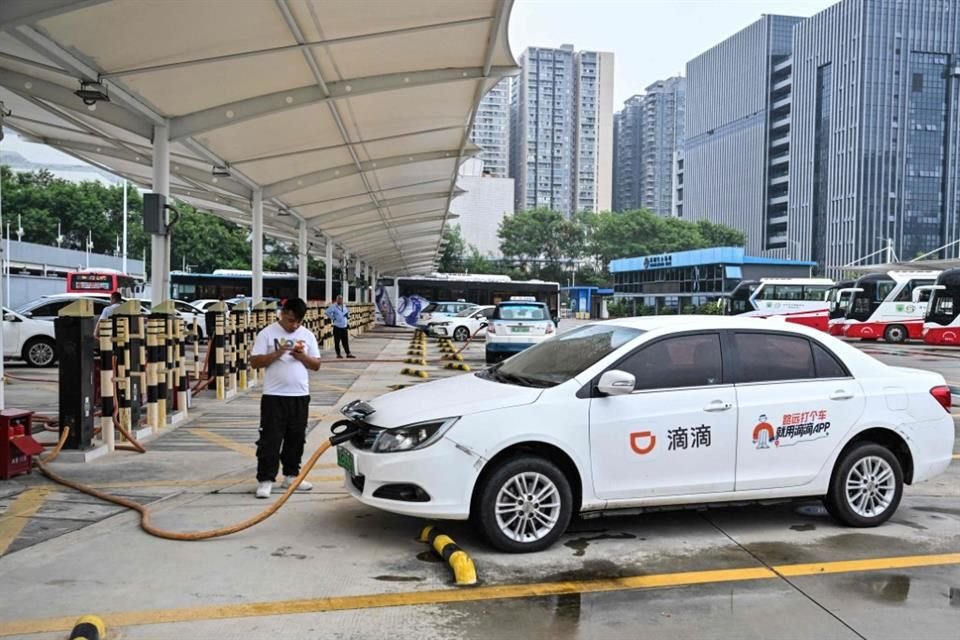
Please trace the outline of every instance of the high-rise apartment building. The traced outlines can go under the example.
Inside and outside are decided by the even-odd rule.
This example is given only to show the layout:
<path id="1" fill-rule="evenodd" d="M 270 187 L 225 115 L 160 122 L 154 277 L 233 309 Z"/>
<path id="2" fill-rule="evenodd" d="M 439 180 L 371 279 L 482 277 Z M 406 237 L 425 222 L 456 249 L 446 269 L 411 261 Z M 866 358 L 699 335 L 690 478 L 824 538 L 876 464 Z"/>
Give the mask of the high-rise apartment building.
<path id="1" fill-rule="evenodd" d="M 623 110 L 616 114 L 614 165 L 614 211 L 621 211 L 644 208 L 664 216 L 677 215 L 675 182 L 676 177 L 675 154 L 682 147 L 684 135 L 685 82 L 682 76 L 656 82 L 647 87 L 643 95 L 633 96 L 625 102 Z"/>
<path id="2" fill-rule="evenodd" d="M 643 96 L 633 96 L 626 101 L 622 110 L 614 115 L 614 166 L 613 189 L 613 211 L 626 211 L 640 208 L 642 187 L 641 182 L 642 174 L 642 124 Z"/>
<path id="3" fill-rule="evenodd" d="M 511 175 L 515 180 L 517 210 L 541 207 L 551 208 L 569 215 L 576 211 L 596 211 L 609 209 L 611 205 L 612 169 L 612 139 L 613 53 L 576 52 L 571 44 L 558 48 L 528 48 L 520 58 L 521 74 L 513 78 L 511 93 Z"/>
<path id="4" fill-rule="evenodd" d="M 497 178 L 505 178 L 509 177 L 510 153 L 510 78 L 504 78 L 491 88 L 483 97 L 478 106 L 470 137 L 471 141 L 482 148 L 481 158 L 484 164 L 484 173 Z"/>
<path id="5" fill-rule="evenodd" d="M 757 255 L 773 249 L 787 256 L 787 199 L 790 134 L 791 76 L 790 58 L 792 28 L 803 18 L 768 15 L 688 62 L 686 68 L 686 126 L 683 159 L 684 185 L 683 217 L 691 220 L 706 219 L 733 227 L 745 232 L 747 254 Z"/>
<path id="6" fill-rule="evenodd" d="M 960 238 L 960 5 L 942 0 L 844 0 L 796 26 L 793 33 L 793 98 L 790 157 L 789 218 L 787 233 L 829 275 L 838 275 L 841 267 L 881 249 L 890 237 L 900 258 L 908 260 Z M 948 251 L 951 257 L 958 255 L 956 246 Z"/>

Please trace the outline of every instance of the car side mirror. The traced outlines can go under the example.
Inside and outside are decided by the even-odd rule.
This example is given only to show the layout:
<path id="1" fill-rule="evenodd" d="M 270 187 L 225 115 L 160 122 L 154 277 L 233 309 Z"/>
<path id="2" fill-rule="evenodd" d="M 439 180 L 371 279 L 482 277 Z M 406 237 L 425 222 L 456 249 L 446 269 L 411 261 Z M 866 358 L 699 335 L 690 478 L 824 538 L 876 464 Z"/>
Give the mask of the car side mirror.
<path id="1" fill-rule="evenodd" d="M 480 329 L 485 328 L 487 327 L 489 323 L 486 321 L 482 321 L 479 326 Z"/>
<path id="2" fill-rule="evenodd" d="M 624 395 L 629 394 L 634 391 L 636 383 L 635 376 L 627 372 L 619 370 L 609 370 L 602 374 L 596 388 L 603 394 L 609 396 Z"/>
<path id="3" fill-rule="evenodd" d="M 18 319 L 14 314 L 10 313 L 6 313 L 3 317 L 4 321 L 13 322 L 19 321 L 18 320 Z"/>
<path id="4" fill-rule="evenodd" d="M 31 318 L 33 315 L 32 311 L 27 311 L 22 314 L 22 315 L 26 317 Z"/>

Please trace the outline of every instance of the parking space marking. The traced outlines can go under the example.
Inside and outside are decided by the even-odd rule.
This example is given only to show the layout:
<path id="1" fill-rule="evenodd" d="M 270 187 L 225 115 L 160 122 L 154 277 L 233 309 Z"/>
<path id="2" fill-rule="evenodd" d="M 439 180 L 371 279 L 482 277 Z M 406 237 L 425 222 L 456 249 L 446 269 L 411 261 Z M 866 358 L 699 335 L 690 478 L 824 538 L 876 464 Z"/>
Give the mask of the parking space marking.
<path id="1" fill-rule="evenodd" d="M 0 516 L 0 557 L 4 554 L 13 542 L 17 538 L 31 518 L 42 506 L 50 491 L 49 487 L 41 487 L 28 489 L 19 494 L 9 507 L 8 511 Z"/>
<path id="2" fill-rule="evenodd" d="M 856 573 L 890 569 L 905 569 L 952 565 L 960 565 L 960 553 L 948 553 L 832 562 L 753 567 L 633 576 L 619 578 L 541 583 L 497 585 L 464 590 L 448 589 L 392 593 L 217 605 L 183 608 L 120 612 L 103 615 L 105 621 L 110 628 L 200 621 L 409 606 L 435 605 L 452 603 L 650 589 L 776 579 L 783 577 L 801 577 L 845 573 Z M 56 618 L 0 622 L 0 637 L 47 632 L 70 631 L 76 616 Z"/>
<path id="3" fill-rule="evenodd" d="M 256 448 L 242 444 L 203 428 L 188 428 L 187 432 L 198 436 L 204 439 L 241 454 L 248 457 L 256 457 Z"/>

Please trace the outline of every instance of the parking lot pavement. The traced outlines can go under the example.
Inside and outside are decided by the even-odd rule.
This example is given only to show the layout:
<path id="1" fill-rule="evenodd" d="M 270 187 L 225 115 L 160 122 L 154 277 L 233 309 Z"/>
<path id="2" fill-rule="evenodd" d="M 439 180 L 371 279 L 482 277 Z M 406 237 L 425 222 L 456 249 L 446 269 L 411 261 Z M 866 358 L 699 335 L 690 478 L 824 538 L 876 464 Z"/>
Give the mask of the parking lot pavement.
<path id="1" fill-rule="evenodd" d="M 326 453 L 313 473 L 314 491 L 295 495 L 284 509 L 261 525 L 233 536 L 197 543 L 157 540 L 139 532 L 136 516 L 56 488 L 36 476 L 0 485 L 20 487 L 1 502 L 0 535 L 18 518 L 27 522 L 0 561 L 0 582 L 11 586 L 0 600 L 0 637 L 63 638 L 77 616 L 91 612 L 105 617 L 111 638 L 258 637 L 275 633 L 298 638 L 558 638 L 942 638 L 955 636 L 960 604 L 960 473 L 956 464 L 937 480 L 909 488 L 894 520 L 877 529 L 853 530 L 836 526 L 817 502 L 659 513 L 575 521 L 555 547 L 538 554 L 512 557 L 492 551 L 466 521 L 441 525 L 472 556 L 481 579 L 477 588 L 454 588 L 448 567 L 416 539 L 423 521 L 372 510 L 345 495 L 333 452 Z M 254 393 L 203 410 L 203 416 L 158 440 L 148 455 L 120 454 L 86 465 L 57 465 L 64 475 L 156 502 L 156 525 L 184 531 L 217 527 L 249 517 L 265 506 L 250 496 L 258 396 Z M 313 381 L 315 396 L 307 452 L 320 444 L 339 404 L 357 397 L 371 397 L 396 384 L 421 384 L 422 380 L 399 375 L 410 334 L 383 332 L 355 339 L 359 359 L 390 362 L 326 361 Z M 894 364 L 950 371 L 953 355 L 918 352 L 877 355 Z M 482 343 L 467 347 L 468 362 L 482 360 Z M 431 377 L 458 374 L 430 365 Z M 49 535 L 34 532 L 45 525 Z"/>

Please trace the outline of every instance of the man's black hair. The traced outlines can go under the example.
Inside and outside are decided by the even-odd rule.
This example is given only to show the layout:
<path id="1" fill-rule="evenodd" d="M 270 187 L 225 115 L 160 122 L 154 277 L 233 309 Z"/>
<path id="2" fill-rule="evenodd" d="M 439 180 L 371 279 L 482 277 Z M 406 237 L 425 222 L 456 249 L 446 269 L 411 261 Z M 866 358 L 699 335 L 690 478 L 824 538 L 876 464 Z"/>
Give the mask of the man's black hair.
<path id="1" fill-rule="evenodd" d="M 298 321 L 302 321 L 307 311 L 307 306 L 304 300 L 303 300 L 298 297 L 290 298 L 284 301 L 281 310 L 283 312 L 292 312 Z"/>
<path id="2" fill-rule="evenodd" d="M 117 291 L 115 291 L 111 293 L 111 303 L 122 303 L 123 299 L 121 293 Z"/>

